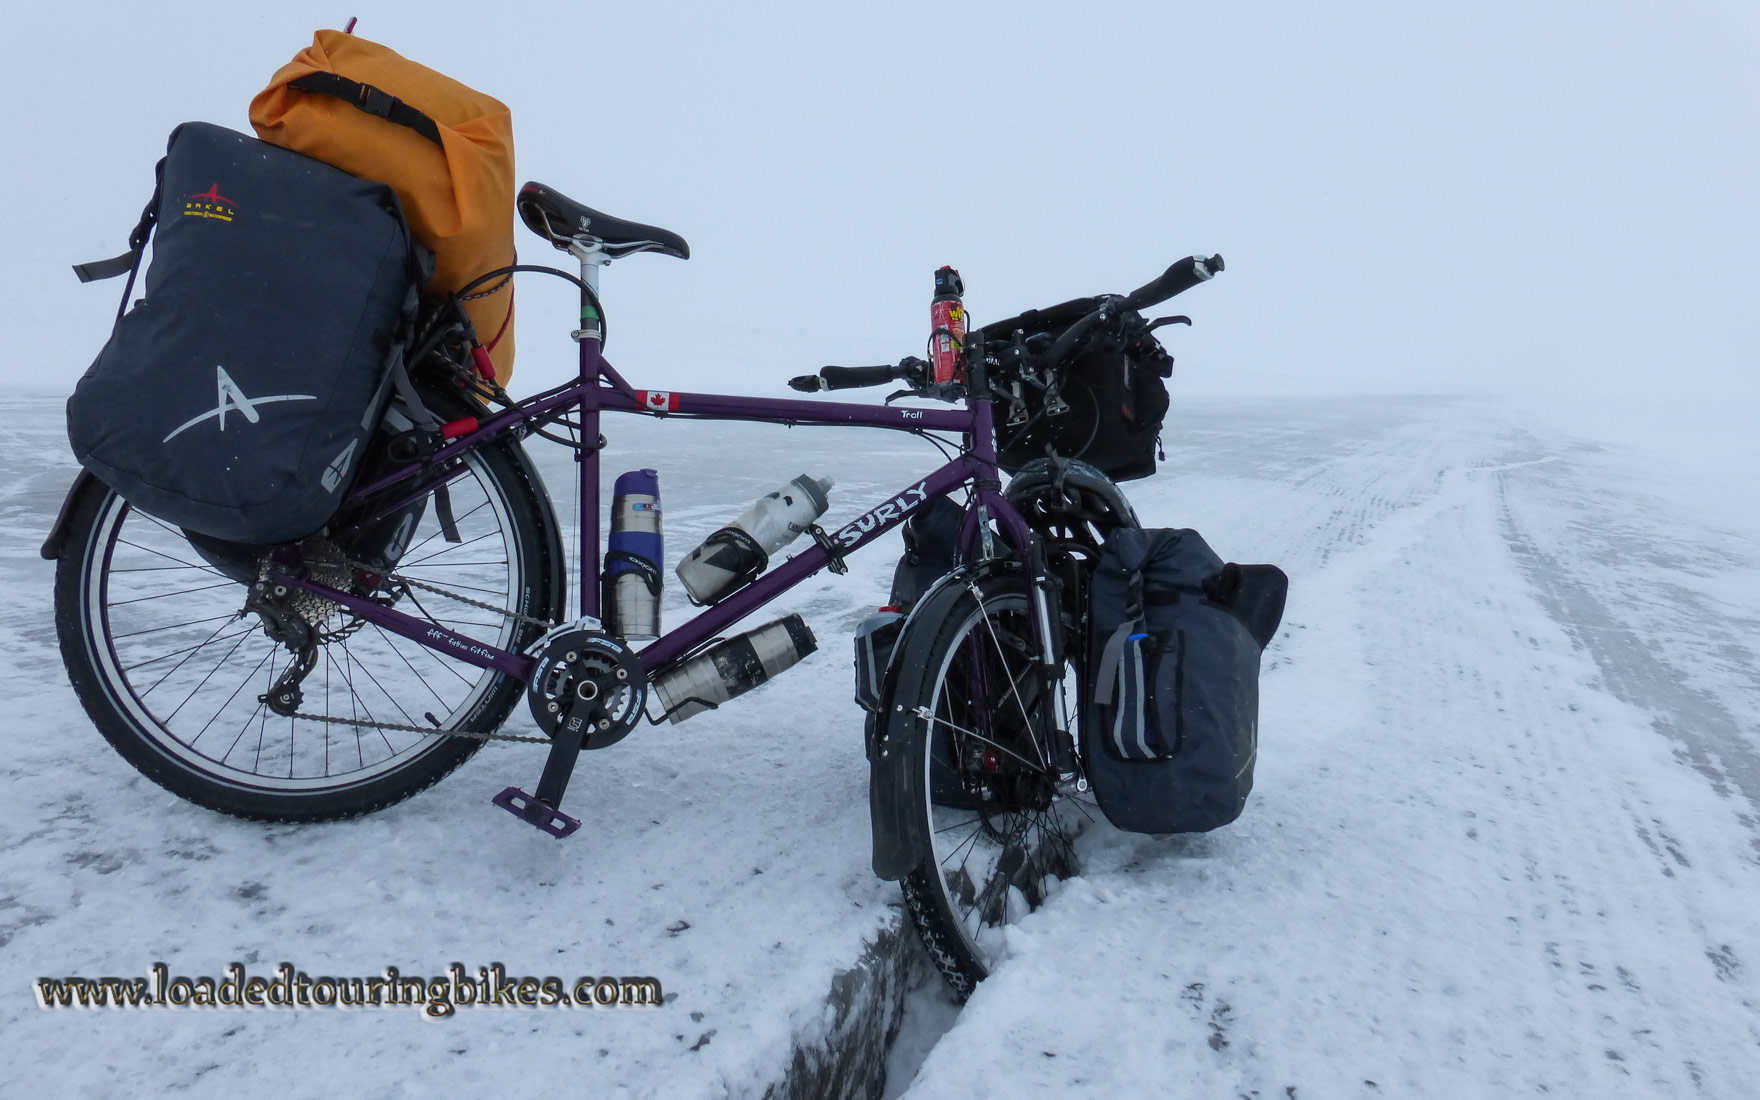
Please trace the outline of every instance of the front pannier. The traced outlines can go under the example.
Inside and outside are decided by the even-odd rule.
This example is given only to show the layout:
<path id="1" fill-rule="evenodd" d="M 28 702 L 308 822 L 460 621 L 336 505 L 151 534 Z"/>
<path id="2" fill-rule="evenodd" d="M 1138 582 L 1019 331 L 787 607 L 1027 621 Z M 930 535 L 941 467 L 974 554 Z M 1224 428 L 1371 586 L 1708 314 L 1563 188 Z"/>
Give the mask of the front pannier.
<path id="1" fill-rule="evenodd" d="M 1193 530 L 1119 530 L 1113 533 L 1096 568 L 1091 590 L 1091 699 L 1083 735 L 1087 775 L 1103 812 L 1117 828 L 1144 833 L 1205 832 L 1236 820 L 1251 789 L 1257 745 L 1259 655 L 1281 619 L 1288 578 L 1273 566 L 1226 565 Z"/>
<path id="2" fill-rule="evenodd" d="M 68 402 L 68 432 L 78 461 L 138 509 L 190 531 L 230 542 L 276 544 L 311 535 L 333 516 L 356 472 L 401 361 L 404 323 L 412 315 L 427 264 L 411 238 L 392 188 L 205 122 L 185 124 L 174 131 L 159 169 L 158 190 L 135 240 L 156 216 L 157 225 L 143 299 L 125 313 Z"/>

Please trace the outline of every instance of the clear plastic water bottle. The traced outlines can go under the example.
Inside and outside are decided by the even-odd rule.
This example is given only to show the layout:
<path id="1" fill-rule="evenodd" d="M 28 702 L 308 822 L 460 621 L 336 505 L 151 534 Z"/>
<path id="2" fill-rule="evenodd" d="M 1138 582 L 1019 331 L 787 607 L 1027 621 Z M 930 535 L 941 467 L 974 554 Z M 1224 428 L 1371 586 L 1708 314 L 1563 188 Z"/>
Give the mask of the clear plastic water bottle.
<path id="1" fill-rule="evenodd" d="M 815 478 L 804 474 L 759 500 L 733 524 L 719 529 L 681 561 L 675 571 L 691 600 L 700 605 L 716 602 L 749 582 L 767 567 L 770 554 L 785 547 L 805 531 L 828 509 L 828 492 L 835 482 L 830 478 Z"/>

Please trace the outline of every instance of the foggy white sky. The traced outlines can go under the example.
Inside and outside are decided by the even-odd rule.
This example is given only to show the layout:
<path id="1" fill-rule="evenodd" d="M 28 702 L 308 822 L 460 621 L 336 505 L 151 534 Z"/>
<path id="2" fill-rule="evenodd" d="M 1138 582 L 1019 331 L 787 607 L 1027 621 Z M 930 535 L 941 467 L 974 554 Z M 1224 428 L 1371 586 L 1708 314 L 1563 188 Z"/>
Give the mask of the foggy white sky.
<path id="1" fill-rule="evenodd" d="M 1177 302 L 1198 324 L 1169 336 L 1179 393 L 1519 392 L 1562 407 L 1600 393 L 1728 408 L 1760 400 L 1752 266 L 1760 234 L 1760 16 L 1749 3 L 1712 2 L 844 5 L 338 2 L 323 5 L 19 4 L 8 11 L 12 61 L 4 68 L 4 329 L 16 343 L 10 387 L 66 392 L 104 340 L 120 284 L 77 285 L 67 265 L 120 252 L 171 127 L 198 118 L 247 130 L 247 100 L 319 28 L 360 16 L 359 32 L 500 97 L 514 110 L 520 172 L 612 214 L 674 228 L 692 243 L 690 262 L 639 256 L 605 272 L 611 359 L 642 385 L 778 394 L 786 377 L 828 362 L 872 363 L 922 351 L 933 268 L 961 268 L 976 321 L 1086 293 L 1128 290 L 1187 253 L 1221 251 L 1230 270 Z M 571 295 L 528 278 L 521 286 L 517 392 L 571 372 Z M 521 229 L 524 261 L 555 255 Z"/>

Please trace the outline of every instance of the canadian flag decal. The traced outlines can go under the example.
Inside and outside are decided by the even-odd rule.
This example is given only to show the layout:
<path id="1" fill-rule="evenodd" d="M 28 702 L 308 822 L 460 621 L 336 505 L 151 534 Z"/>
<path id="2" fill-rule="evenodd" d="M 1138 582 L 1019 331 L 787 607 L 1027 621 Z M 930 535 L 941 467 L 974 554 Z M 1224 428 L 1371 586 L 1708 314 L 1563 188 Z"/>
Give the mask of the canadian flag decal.
<path id="1" fill-rule="evenodd" d="M 645 408 L 656 411 L 676 411 L 679 406 L 677 395 L 667 391 L 638 391 Z"/>

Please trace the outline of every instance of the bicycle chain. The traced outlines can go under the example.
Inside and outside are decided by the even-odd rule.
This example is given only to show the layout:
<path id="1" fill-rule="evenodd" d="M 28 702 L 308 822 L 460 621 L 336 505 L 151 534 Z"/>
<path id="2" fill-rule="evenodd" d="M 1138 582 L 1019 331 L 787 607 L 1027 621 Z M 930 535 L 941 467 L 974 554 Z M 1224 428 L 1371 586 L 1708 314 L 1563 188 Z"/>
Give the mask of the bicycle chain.
<path id="1" fill-rule="evenodd" d="M 417 733 L 440 737 L 460 737 L 485 741 L 493 740 L 547 744 L 551 743 L 549 736 L 534 736 L 494 732 L 489 733 L 457 730 L 444 730 L 406 724 L 364 720 L 296 712 L 292 717 L 323 723 L 375 729 Z M 341 564 L 350 569 L 384 577 L 408 588 L 418 588 L 520 622 L 548 629 L 554 625 L 550 621 L 519 613 L 462 595 L 432 584 L 375 568 L 370 565 L 343 558 Z"/>
<path id="2" fill-rule="evenodd" d="M 295 712 L 291 717 L 324 723 L 382 730 L 413 732 L 436 737 L 457 737 L 487 741 L 491 740 L 551 744 L 551 737 L 438 729 L 413 725 L 336 717 L 299 712 Z"/>
<path id="3" fill-rule="evenodd" d="M 447 597 L 462 603 L 482 609 L 519 622 L 539 626 L 548 629 L 554 625 L 551 621 L 507 610 L 485 602 L 466 597 L 429 583 L 414 580 L 394 573 L 386 574 L 387 578 L 408 587 L 417 588 Z M 374 572 L 379 572 L 359 563 L 347 562 L 351 568 L 358 568 Z"/>

